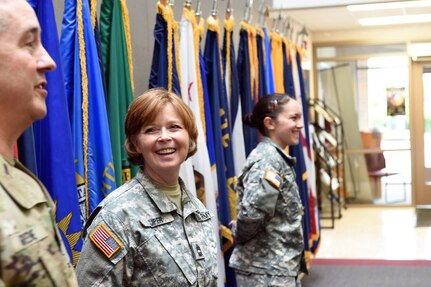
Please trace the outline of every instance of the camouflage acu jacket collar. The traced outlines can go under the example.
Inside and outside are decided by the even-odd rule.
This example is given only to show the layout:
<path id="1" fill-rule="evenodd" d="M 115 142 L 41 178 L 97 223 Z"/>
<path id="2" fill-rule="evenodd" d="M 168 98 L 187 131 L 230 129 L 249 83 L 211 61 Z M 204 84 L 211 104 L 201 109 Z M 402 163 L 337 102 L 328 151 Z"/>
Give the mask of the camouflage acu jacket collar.
<path id="1" fill-rule="evenodd" d="M 46 202 L 51 208 L 55 208 L 51 201 L 48 199 L 50 198 L 45 188 L 38 178 L 33 175 L 23 164 L 16 160 L 12 163 L 1 155 L 0 156 L 0 182 L 3 186 L 6 192 L 22 207 L 26 209 L 29 209 L 42 202 Z M 20 171 L 24 173 L 34 180 L 27 180 L 19 175 Z M 43 193 L 38 192 L 39 188 Z M 55 210 L 53 210 L 53 214 L 55 214 Z"/>
<path id="2" fill-rule="evenodd" d="M 144 189 L 160 211 L 160 212 L 165 213 L 169 213 L 178 209 L 173 202 L 169 200 L 167 196 L 155 186 L 149 177 L 140 169 L 135 178 L 140 182 Z M 198 219 L 202 214 L 208 211 L 202 206 L 204 205 L 199 205 L 196 198 L 192 195 L 186 187 L 182 179 L 179 178 L 180 189 L 183 191 L 182 200 L 184 216 L 185 218 L 193 212 Z"/>
<path id="3" fill-rule="evenodd" d="M 285 152 L 287 151 L 285 150 L 284 150 L 270 138 L 268 137 L 263 137 L 260 143 L 272 145 L 274 147 L 290 166 L 294 166 L 296 163 L 296 158 L 291 156 Z"/>

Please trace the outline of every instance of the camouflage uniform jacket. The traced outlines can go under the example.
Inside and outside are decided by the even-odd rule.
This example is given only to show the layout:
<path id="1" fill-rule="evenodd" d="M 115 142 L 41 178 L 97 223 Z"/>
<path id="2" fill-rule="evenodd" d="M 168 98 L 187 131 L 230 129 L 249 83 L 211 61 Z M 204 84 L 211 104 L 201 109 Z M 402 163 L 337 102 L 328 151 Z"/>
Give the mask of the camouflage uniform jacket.
<path id="1" fill-rule="evenodd" d="M 0 155 L 0 286 L 78 286 L 75 273 L 59 233 L 54 219 L 55 207 L 47 192 L 40 181 L 35 178 L 23 165 L 17 162 L 13 166 Z"/>
<path id="2" fill-rule="evenodd" d="M 250 154 L 238 180 L 237 220 L 233 227 L 234 234 L 237 244 L 230 259 L 230 266 L 235 269 L 250 273 L 283 276 L 298 276 L 304 246 L 302 226 L 303 208 L 295 179 L 294 169 L 295 159 L 286 154 L 282 149 L 269 138 L 265 137 Z"/>
<path id="3" fill-rule="evenodd" d="M 183 211 L 178 210 L 175 204 L 153 185 L 149 178 L 140 170 L 136 176 L 105 198 L 93 212 L 86 225 L 86 238 L 76 269 L 80 286 L 199 286 L 217 286 L 217 253 L 215 237 L 211 223 L 211 215 L 202 203 L 189 193 L 181 179 L 180 184 L 182 192 Z M 105 234 L 107 246 L 96 235 Z"/>

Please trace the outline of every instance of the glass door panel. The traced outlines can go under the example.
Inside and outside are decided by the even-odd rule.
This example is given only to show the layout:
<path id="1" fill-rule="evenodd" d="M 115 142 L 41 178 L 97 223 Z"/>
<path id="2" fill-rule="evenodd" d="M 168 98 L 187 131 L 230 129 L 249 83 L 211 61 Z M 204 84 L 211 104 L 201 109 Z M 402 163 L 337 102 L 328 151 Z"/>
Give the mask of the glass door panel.
<path id="1" fill-rule="evenodd" d="M 423 120 L 424 126 L 423 136 L 424 150 L 424 165 L 425 175 L 424 179 L 425 181 L 425 185 L 431 185 L 431 68 L 424 68 L 422 76 L 423 96 L 423 112 L 424 116 Z"/>

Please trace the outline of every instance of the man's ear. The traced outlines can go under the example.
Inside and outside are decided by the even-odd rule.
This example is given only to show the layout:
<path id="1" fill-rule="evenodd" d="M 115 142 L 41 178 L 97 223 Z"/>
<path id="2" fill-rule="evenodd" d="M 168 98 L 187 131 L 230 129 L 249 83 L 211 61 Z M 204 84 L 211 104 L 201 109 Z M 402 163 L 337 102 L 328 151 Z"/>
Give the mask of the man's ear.
<path id="1" fill-rule="evenodd" d="M 268 117 L 265 117 L 263 121 L 264 126 L 267 130 L 271 130 L 270 131 L 275 129 L 275 125 L 274 121 L 271 117 L 267 116 Z"/>

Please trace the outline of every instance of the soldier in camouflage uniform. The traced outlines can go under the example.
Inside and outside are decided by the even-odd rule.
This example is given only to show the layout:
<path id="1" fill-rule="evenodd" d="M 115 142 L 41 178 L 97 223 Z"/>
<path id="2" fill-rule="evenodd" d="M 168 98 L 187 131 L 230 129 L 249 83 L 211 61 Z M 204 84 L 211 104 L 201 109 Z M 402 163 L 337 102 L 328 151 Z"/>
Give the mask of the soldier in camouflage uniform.
<path id="1" fill-rule="evenodd" d="M 286 95 L 272 94 L 261 98 L 255 107 L 253 113 L 244 117 L 244 122 L 253 127 L 257 127 L 263 136 L 262 140 L 250 154 L 238 180 L 237 220 L 233 224 L 233 230 L 237 244 L 230 259 L 230 267 L 234 268 L 236 273 L 238 286 L 275 286 L 294 287 L 301 286 L 298 277 L 303 261 L 304 240 L 302 226 L 303 208 L 295 179 L 294 166 L 295 160 L 284 151 L 287 146 L 298 144 L 300 131 L 303 126 L 301 121 L 302 113 L 298 102 Z"/>
<path id="2" fill-rule="evenodd" d="M 86 238 L 77 267 L 78 282 L 82 286 L 216 286 L 218 273 L 216 242 L 211 223 L 211 215 L 200 201 L 189 192 L 179 176 L 180 166 L 187 158 L 196 152 L 197 130 L 192 112 L 179 96 L 161 89 L 153 89 L 136 98 L 130 107 L 126 117 L 126 148 L 131 162 L 142 167 L 135 177 L 107 196 L 91 215 L 86 225 Z"/>
<path id="3" fill-rule="evenodd" d="M 56 68 L 56 65 L 41 44 L 39 23 L 31 6 L 24 0 L 0 0 L 0 286 L 77 286 L 77 280 L 54 219 L 55 207 L 43 185 L 20 163 L 14 159 L 14 145 L 21 134 L 35 121 L 43 118 L 47 111 L 45 100 L 47 95 L 45 73 Z"/>

